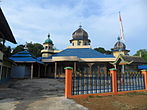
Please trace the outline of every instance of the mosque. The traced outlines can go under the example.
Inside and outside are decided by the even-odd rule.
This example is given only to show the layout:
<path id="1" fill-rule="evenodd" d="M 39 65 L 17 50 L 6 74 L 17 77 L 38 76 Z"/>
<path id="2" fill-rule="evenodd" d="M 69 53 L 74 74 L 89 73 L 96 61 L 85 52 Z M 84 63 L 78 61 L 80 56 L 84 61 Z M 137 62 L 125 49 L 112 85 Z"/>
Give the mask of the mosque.
<path id="1" fill-rule="evenodd" d="M 54 48 L 54 44 L 50 37 L 50 35 L 48 35 L 48 37 L 43 44 L 44 49 L 41 51 L 42 55 L 42 57 L 36 58 L 31 55 L 27 50 L 20 52 L 16 53 L 9 58 L 14 61 L 17 65 L 13 66 L 11 76 L 12 74 L 12 78 L 22 78 L 45 77 L 50 78 L 48 77 L 59 78 L 64 78 L 64 72 L 65 74 L 64 68 L 69 66 L 74 68 L 73 69 L 74 73 L 78 71 L 79 75 L 82 73 L 87 74 L 96 73 L 94 74 L 100 73 L 104 73 L 108 72 L 110 68 L 114 68 L 118 69 L 119 72 L 134 71 L 139 71 L 138 69 L 138 65 L 143 65 L 147 63 L 140 57 L 138 56 L 129 56 L 129 54 L 127 54 L 131 51 L 126 49 L 126 45 L 122 42 L 120 38 L 118 38 L 118 40 L 115 44 L 113 48 L 111 50 L 113 54 L 111 55 L 103 54 L 91 48 L 91 41 L 88 34 L 82 27 L 83 26 L 79 26 L 79 27 L 72 35 L 72 39 L 68 41 L 72 44 L 65 49 L 61 51 Z"/>
<path id="2" fill-rule="evenodd" d="M 45 65 L 44 74 L 45 77 L 64 77 L 64 67 L 65 67 L 69 66 L 74 68 L 74 72 L 85 73 L 89 73 L 89 74 L 94 72 L 97 73 L 103 73 L 108 72 L 110 68 L 115 68 L 122 72 L 129 71 L 138 71 L 138 65 L 141 65 L 146 63 L 141 57 L 137 56 L 129 56 L 129 54 L 127 54 L 131 51 L 126 49 L 126 45 L 118 38 L 118 40 L 114 46 L 115 47 L 111 49 L 113 54 L 111 55 L 109 55 L 103 54 L 92 49 L 90 45 L 91 43 L 91 41 L 88 34 L 82 27 L 83 26 L 79 26 L 79 27 L 72 35 L 72 39 L 70 40 L 69 41 L 71 45 L 72 46 L 69 46 L 65 49 L 61 51 L 54 50 L 53 46 L 54 46 L 53 42 L 49 35 L 48 37 L 43 44 L 44 48 L 41 52 L 42 52 L 42 56 L 40 59 L 44 64 Z"/>

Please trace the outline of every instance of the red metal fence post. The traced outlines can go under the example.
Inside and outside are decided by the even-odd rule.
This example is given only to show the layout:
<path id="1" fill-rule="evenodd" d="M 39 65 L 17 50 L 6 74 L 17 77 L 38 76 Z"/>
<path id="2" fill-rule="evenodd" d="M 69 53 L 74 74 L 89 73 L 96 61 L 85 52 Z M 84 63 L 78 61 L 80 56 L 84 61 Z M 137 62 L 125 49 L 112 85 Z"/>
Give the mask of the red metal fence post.
<path id="1" fill-rule="evenodd" d="M 112 92 L 115 94 L 117 94 L 117 69 L 113 68 L 111 70 L 110 68 L 110 73 L 112 77 Z"/>
<path id="2" fill-rule="evenodd" d="M 147 70 L 141 70 L 141 72 L 144 76 L 145 88 L 146 91 L 147 89 Z"/>
<path id="3" fill-rule="evenodd" d="M 72 74 L 73 68 L 71 67 L 66 67 L 64 68 L 65 70 L 65 96 L 66 98 L 70 98 L 72 95 Z"/>

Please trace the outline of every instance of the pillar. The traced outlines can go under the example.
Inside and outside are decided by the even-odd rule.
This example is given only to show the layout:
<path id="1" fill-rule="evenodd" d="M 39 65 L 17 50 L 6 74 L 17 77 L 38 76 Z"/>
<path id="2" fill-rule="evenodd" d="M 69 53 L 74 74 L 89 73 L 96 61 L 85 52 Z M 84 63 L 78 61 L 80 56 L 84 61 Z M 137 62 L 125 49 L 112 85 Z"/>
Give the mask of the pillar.
<path id="1" fill-rule="evenodd" d="M 57 62 L 55 62 L 55 71 L 54 76 L 56 80 L 57 72 Z"/>
<path id="2" fill-rule="evenodd" d="M 3 69 L 2 71 L 3 67 L 1 64 L 0 71 L 0 81 L 2 78 L 2 73 Z"/>
<path id="3" fill-rule="evenodd" d="M 141 72 L 144 76 L 145 88 L 146 91 L 147 89 L 147 70 L 141 70 Z"/>
<path id="4" fill-rule="evenodd" d="M 31 65 L 31 79 L 33 79 L 33 62 Z"/>
<path id="5" fill-rule="evenodd" d="M 74 62 L 74 74 L 76 74 L 76 68 L 77 64 L 78 63 Z"/>
<path id="6" fill-rule="evenodd" d="M 111 70 L 110 68 L 110 73 L 112 77 L 112 92 L 115 94 L 117 94 L 117 69 L 113 68 Z"/>
<path id="7" fill-rule="evenodd" d="M 73 68 L 71 67 L 67 67 L 63 68 L 65 69 L 65 98 L 70 98 L 72 95 L 72 76 Z"/>

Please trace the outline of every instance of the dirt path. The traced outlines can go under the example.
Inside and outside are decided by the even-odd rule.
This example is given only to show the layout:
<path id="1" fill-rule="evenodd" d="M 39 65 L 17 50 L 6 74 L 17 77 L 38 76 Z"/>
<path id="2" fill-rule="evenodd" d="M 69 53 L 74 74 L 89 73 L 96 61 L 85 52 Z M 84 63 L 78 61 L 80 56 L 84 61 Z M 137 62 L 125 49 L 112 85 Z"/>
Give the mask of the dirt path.
<path id="1" fill-rule="evenodd" d="M 64 84 L 63 80 L 47 79 L 35 79 L 31 80 L 23 80 L 13 81 L 6 85 L 0 85 L 0 110 L 85 110 L 87 109 L 80 105 L 75 103 L 73 100 L 65 99 L 64 96 Z"/>

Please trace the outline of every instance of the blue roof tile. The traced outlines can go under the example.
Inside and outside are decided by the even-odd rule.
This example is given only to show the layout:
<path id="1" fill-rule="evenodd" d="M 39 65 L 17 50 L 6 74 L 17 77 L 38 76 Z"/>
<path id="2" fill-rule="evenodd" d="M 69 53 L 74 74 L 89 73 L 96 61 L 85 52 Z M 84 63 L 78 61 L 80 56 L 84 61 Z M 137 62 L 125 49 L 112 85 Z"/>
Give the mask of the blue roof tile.
<path id="1" fill-rule="evenodd" d="M 109 55 L 103 54 L 99 52 L 97 52 L 97 51 L 90 48 L 69 48 L 67 49 L 66 49 L 58 53 L 53 55 L 46 58 L 44 59 L 52 59 L 50 58 L 54 57 L 58 56 L 56 57 L 61 56 L 77 56 L 79 58 L 114 58 L 114 56 L 113 55 Z"/>
<path id="2" fill-rule="evenodd" d="M 138 69 L 147 69 L 147 65 L 140 65 L 139 64 Z"/>
<path id="3" fill-rule="evenodd" d="M 10 57 L 11 60 L 18 62 L 35 62 L 43 64 L 43 62 L 42 62 L 38 59 L 36 58 L 27 51 L 25 50 L 26 51 L 22 51 L 15 54 Z"/>

